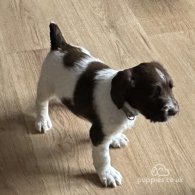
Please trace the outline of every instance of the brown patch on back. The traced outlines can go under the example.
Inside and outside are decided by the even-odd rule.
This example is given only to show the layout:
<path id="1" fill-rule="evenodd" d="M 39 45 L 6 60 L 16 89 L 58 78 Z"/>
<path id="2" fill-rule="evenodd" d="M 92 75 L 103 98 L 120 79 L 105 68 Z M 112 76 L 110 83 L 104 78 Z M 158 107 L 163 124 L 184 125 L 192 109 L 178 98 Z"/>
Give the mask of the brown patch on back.
<path id="1" fill-rule="evenodd" d="M 104 137 L 104 134 L 103 134 L 101 122 L 96 112 L 93 101 L 94 101 L 94 89 L 96 84 L 95 79 L 95 77 L 98 71 L 109 68 L 108 66 L 100 62 L 93 62 L 88 65 L 88 66 L 85 71 L 81 74 L 76 85 L 74 93 L 73 104 L 68 100 L 64 98 L 62 99 L 62 103 L 66 105 L 73 113 L 77 115 L 85 118 L 92 122 L 92 126 L 90 130 L 90 137 L 94 145 L 97 145 L 101 143 Z"/>
<path id="2" fill-rule="evenodd" d="M 74 63 L 78 61 L 87 56 L 87 54 L 83 53 L 81 49 L 70 45 L 68 45 L 68 47 L 66 49 L 67 54 L 65 55 L 63 60 L 64 62 L 65 67 L 70 67 L 74 66 Z"/>
<path id="3" fill-rule="evenodd" d="M 93 121 L 94 118 L 96 118 L 96 114 L 95 109 L 93 104 L 93 100 L 95 83 L 95 78 L 97 71 L 101 71 L 100 70 L 109 68 L 108 66 L 100 62 L 94 62 L 90 63 L 84 72 L 83 72 L 78 80 L 75 90 L 74 95 L 74 105 L 77 109 L 77 112 L 82 116 L 83 116 L 91 121 Z"/>

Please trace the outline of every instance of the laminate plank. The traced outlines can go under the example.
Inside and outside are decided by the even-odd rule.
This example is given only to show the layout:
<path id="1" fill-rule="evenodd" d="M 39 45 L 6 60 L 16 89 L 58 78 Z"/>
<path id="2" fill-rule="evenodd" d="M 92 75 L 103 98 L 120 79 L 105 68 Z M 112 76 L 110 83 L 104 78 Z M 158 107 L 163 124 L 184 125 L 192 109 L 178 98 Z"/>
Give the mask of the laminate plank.
<path id="1" fill-rule="evenodd" d="M 177 0 L 163 0 L 165 1 L 157 0 L 147 0 L 143 1 L 129 0 L 128 2 L 133 12 L 148 35 L 152 35 L 164 33 L 169 32 L 185 31 L 191 30 L 195 28 L 195 15 L 194 17 L 195 2 L 193 1 Z"/>
<path id="2" fill-rule="evenodd" d="M 195 70 L 194 65 L 195 61 L 194 0 L 185 1 L 181 0 L 173 1 L 143 1 L 125 0 L 99 1 L 87 0 L 83 1 L 75 0 L 68 1 L 58 0 L 37 1 L 9 0 L 0 2 L 0 54 L 0 194 L 7 195 L 19 194 L 24 195 L 38 194 L 59 195 L 64 194 L 68 195 L 87 194 L 137 194 L 194 194 L 195 184 L 194 155 L 195 142 L 194 138 L 195 116 L 194 112 L 195 104 Z M 113 165 L 123 174 L 123 185 L 114 189 L 102 187 L 96 174 L 92 163 L 89 133 L 90 124 L 72 114 L 56 100 L 51 101 L 50 114 L 54 129 L 45 134 L 36 133 L 34 126 L 36 88 L 43 60 L 49 50 L 49 39 L 48 24 L 52 19 L 59 24 L 67 41 L 87 48 L 96 56 L 112 67 L 118 69 L 128 68 L 145 61 L 157 60 L 164 64 L 172 76 L 175 82 L 174 92 L 179 102 L 180 112 L 178 116 L 163 124 L 152 123 L 139 116 L 134 128 L 126 132 L 130 142 L 127 147 L 110 151 Z M 159 178 L 151 174 L 152 168 L 159 163 L 164 165 L 170 172 L 169 176 L 163 178 L 181 178 L 183 182 L 169 182 L 147 183 L 146 180 Z"/>

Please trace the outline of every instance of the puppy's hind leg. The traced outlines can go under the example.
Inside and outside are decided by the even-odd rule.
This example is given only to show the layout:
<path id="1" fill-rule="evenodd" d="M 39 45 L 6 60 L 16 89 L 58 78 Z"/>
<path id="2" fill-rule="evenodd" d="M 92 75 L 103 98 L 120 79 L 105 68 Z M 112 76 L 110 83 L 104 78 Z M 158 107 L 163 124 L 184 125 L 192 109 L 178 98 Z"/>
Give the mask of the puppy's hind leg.
<path id="1" fill-rule="evenodd" d="M 49 88 L 48 84 L 42 79 L 40 79 L 39 82 L 37 92 L 36 106 L 37 114 L 37 118 L 35 124 L 35 128 L 40 132 L 42 132 L 43 130 L 44 133 L 49 130 L 52 126 L 52 124 L 49 115 L 48 111 L 49 101 L 51 97 L 51 90 Z"/>

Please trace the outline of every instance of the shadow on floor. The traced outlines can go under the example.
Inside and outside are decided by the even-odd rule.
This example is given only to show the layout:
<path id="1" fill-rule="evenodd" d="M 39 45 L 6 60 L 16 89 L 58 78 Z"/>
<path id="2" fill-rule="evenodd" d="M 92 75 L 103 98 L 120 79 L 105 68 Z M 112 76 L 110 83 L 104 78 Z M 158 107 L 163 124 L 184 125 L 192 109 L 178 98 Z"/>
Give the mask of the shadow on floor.
<path id="1" fill-rule="evenodd" d="M 34 127 L 35 118 L 33 115 L 18 113 L 20 114 L 15 114 L 9 117 L 5 116 L 0 119 L 0 180 L 4 186 L 8 186 L 9 182 L 19 183 L 23 182 L 24 186 L 26 182 L 32 182 L 32 186 L 36 186 L 37 183 L 47 178 L 58 178 L 58 182 L 63 182 L 59 180 L 62 178 L 64 183 L 68 179 L 76 179 L 76 182 L 87 182 L 99 187 L 103 187 L 100 182 L 97 175 L 94 170 L 94 173 L 86 171 L 89 165 L 83 163 L 81 170 L 80 165 L 79 158 L 84 159 L 78 154 L 78 150 L 87 151 L 87 155 L 91 153 L 90 148 L 89 139 L 83 134 L 84 136 L 73 134 L 75 132 L 51 131 L 51 133 L 45 134 L 37 133 Z M 93 170 L 92 162 L 89 168 Z M 86 156 L 83 158 L 92 158 Z"/>

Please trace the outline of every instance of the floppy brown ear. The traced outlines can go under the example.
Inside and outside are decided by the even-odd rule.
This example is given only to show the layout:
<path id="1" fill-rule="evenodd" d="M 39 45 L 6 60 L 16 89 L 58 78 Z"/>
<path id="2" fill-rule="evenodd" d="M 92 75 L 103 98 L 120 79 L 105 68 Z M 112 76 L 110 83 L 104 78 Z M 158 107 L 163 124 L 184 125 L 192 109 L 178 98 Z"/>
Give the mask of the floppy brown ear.
<path id="1" fill-rule="evenodd" d="M 125 101 L 126 101 L 128 94 L 129 90 L 133 87 L 132 84 L 132 74 L 131 69 L 125 69 L 127 70 L 119 71 L 117 74 L 113 79 L 111 85 L 111 97 L 113 101 L 120 110 L 123 106 Z"/>

